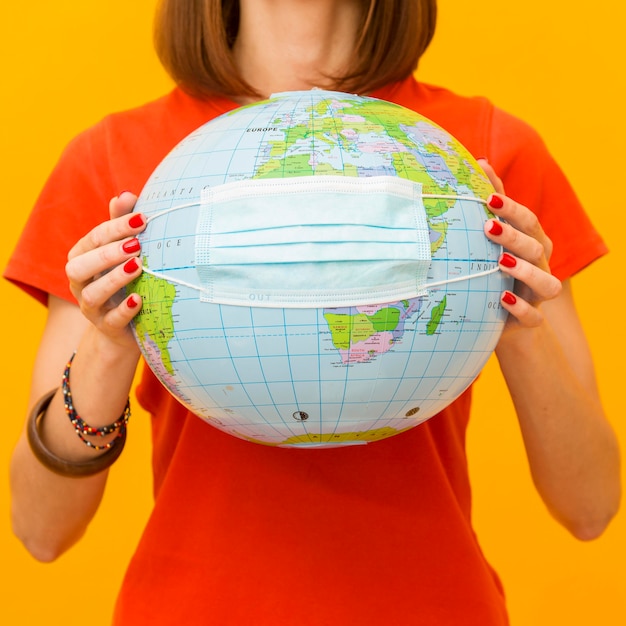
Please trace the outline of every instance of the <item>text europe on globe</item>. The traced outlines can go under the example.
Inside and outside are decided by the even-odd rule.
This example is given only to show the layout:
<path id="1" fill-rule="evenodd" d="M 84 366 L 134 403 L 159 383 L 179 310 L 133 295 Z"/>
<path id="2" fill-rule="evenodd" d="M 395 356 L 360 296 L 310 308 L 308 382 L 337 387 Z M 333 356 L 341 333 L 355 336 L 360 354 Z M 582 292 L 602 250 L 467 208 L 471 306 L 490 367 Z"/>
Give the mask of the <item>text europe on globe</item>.
<path id="1" fill-rule="evenodd" d="M 127 288 L 143 297 L 143 305 L 132 326 L 146 363 L 166 388 L 197 416 L 227 433 L 252 442 L 285 447 L 326 447 L 374 442 L 412 428 L 445 408 L 472 383 L 495 348 L 507 316 L 500 304 L 501 291 L 512 288 L 511 280 L 497 268 L 501 249 L 484 237 L 483 224 L 491 216 L 485 201 L 493 189 L 478 164 L 461 144 L 437 125 L 413 111 L 382 100 L 336 92 L 315 90 L 279 93 L 264 101 L 238 108 L 203 125 L 180 142 L 158 166 L 145 185 L 134 210 L 146 215 L 149 223 L 141 237 L 143 274 Z"/>

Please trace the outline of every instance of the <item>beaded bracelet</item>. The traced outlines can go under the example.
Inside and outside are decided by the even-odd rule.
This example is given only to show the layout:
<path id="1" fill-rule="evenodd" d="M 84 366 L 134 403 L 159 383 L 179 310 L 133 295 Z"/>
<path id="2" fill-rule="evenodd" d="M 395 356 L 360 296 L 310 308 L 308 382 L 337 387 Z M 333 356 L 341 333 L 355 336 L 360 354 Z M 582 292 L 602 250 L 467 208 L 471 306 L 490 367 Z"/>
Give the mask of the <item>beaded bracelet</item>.
<path id="1" fill-rule="evenodd" d="M 69 461 L 59 457 L 49 450 L 43 442 L 40 435 L 38 425 L 44 417 L 48 407 L 57 390 L 53 389 L 42 397 L 35 405 L 32 410 L 27 423 L 27 437 L 29 445 L 34 455 L 42 465 L 51 471 L 63 477 L 78 478 L 85 477 L 97 474 L 107 469 L 115 462 L 122 452 L 126 441 L 126 429 L 116 440 L 116 445 L 112 447 L 106 452 L 86 461 Z"/>
<path id="2" fill-rule="evenodd" d="M 107 450 L 113 447 L 118 439 L 126 434 L 126 426 L 131 415 L 130 404 L 130 400 L 128 399 L 123 413 L 114 423 L 100 427 L 93 427 L 86 423 L 78 414 L 73 404 L 70 386 L 70 371 L 73 360 L 76 353 L 74 352 L 68 362 L 64 371 L 62 382 L 62 388 L 65 411 L 78 436 L 87 446 L 97 450 Z M 101 445 L 96 444 L 86 437 L 98 436 L 103 437 L 118 430 L 118 435 L 113 439 L 105 444 Z"/>

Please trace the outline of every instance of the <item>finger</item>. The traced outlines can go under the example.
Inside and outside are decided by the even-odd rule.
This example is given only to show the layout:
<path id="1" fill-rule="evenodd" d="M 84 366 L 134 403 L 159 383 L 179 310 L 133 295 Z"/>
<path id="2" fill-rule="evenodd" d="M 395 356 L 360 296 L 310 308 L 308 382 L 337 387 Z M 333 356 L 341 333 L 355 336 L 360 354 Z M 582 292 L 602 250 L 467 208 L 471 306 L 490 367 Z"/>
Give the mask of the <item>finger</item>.
<path id="1" fill-rule="evenodd" d="M 137 196 L 131 192 L 125 191 L 111 199 L 109 203 L 109 212 L 112 219 L 131 213 L 137 201 Z"/>
<path id="2" fill-rule="evenodd" d="M 122 240 L 142 232 L 146 224 L 145 216 L 139 213 L 129 215 L 123 215 L 100 224 L 94 228 L 86 235 L 77 242 L 67 255 L 69 260 L 113 242 Z M 114 212 L 121 207 L 113 207 Z"/>
<path id="3" fill-rule="evenodd" d="M 484 232 L 488 238 L 516 256 L 534 264 L 545 271 L 549 272 L 549 266 L 544 247 L 538 240 L 526 234 L 506 223 L 496 219 L 491 219 L 484 223 Z"/>
<path id="4" fill-rule="evenodd" d="M 542 245 L 546 259 L 549 259 L 552 251 L 552 242 L 544 231 L 536 215 L 528 208 L 501 194 L 492 194 L 487 201 L 488 205 L 500 219 L 504 220 L 516 229 L 536 240 Z"/>
<path id="5" fill-rule="evenodd" d="M 140 251 L 140 242 L 135 236 L 124 241 L 117 241 L 88 251 L 69 259 L 65 267 L 66 274 L 71 284 L 80 289 L 86 284 L 115 267 L 138 255 Z"/>
<path id="6" fill-rule="evenodd" d="M 517 295 L 509 291 L 505 291 L 501 298 L 501 304 L 515 319 L 520 325 L 529 328 L 538 326 L 543 322 L 544 317 L 540 309 L 532 305 Z"/>
<path id="7" fill-rule="evenodd" d="M 139 348 L 137 343 L 134 339 L 131 331 L 129 325 L 135 315 L 141 310 L 142 302 L 141 298 L 138 294 L 134 293 L 120 299 L 115 305 L 111 305 L 103 314 L 99 319 L 93 320 L 99 330 L 113 340 L 123 342 L 128 348 L 138 350 Z"/>
<path id="8" fill-rule="evenodd" d="M 526 260 L 515 257 L 510 254 L 505 252 L 501 257 L 499 261 L 500 269 L 514 278 L 528 288 L 532 294 L 532 302 L 539 302 L 552 299 L 558 296 L 562 289 L 562 285 L 559 279 Z"/>
<path id="9" fill-rule="evenodd" d="M 80 294 L 78 298 L 83 313 L 89 318 L 97 317 L 99 315 L 98 310 L 107 305 L 111 299 L 142 273 L 142 268 L 141 261 L 137 257 L 133 257 L 125 263 L 104 274 L 98 278 L 87 284 L 80 290 Z"/>
<path id="10" fill-rule="evenodd" d="M 129 295 L 118 305 L 106 312 L 102 321 L 103 328 L 110 334 L 124 330 L 141 309 L 142 303 L 141 297 L 138 294 L 134 293 Z"/>
<path id="11" fill-rule="evenodd" d="M 485 173 L 488 177 L 491 183 L 497 192 L 504 195 L 504 185 L 501 179 L 497 175 L 493 167 L 489 163 L 486 158 L 479 158 L 477 161 Z"/>

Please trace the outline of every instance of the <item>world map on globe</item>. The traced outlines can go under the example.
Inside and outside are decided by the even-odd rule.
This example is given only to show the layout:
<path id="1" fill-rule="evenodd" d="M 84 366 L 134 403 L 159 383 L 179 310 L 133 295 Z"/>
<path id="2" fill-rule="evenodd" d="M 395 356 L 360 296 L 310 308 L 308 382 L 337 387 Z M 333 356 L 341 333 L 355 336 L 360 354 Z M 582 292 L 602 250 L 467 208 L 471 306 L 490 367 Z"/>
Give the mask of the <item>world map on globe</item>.
<path id="1" fill-rule="evenodd" d="M 456 139 L 420 114 L 385 101 L 343 93 L 314 90 L 276 94 L 267 100 L 244 106 L 212 120 L 189 135 L 161 162 L 145 185 L 135 209 L 147 215 L 148 225 L 141 237 L 143 274 L 126 289 L 142 296 L 142 307 L 132 326 L 146 362 L 165 387 L 197 416 L 227 433 L 252 442 L 284 447 L 324 447 L 373 442 L 404 431 L 430 418 L 458 397 L 474 380 L 495 348 L 507 316 L 500 304 L 501 291 L 512 287 L 511 280 L 497 269 L 501 249 L 484 237 L 483 224 L 491 216 L 484 201 L 493 189 L 479 165 Z M 406 271 L 423 275 L 413 292 L 397 285 L 404 270 L 386 271 L 397 264 L 398 236 L 383 223 L 364 224 L 360 215 L 384 196 L 392 196 L 391 209 L 398 198 L 412 207 L 397 212 L 424 225 L 407 247 L 422 250 Z M 358 235 L 347 247 L 355 262 L 322 261 L 330 246 L 326 230 L 339 240 L 343 231 Z M 277 247 L 302 250 L 303 259 L 261 260 Z M 364 266 L 390 284 L 370 289 Z M 337 186 L 336 203 L 324 213 L 324 199 Z M 377 249 L 392 250 L 388 261 L 371 261 Z M 211 209 L 206 192 L 229 200 Z M 308 183 L 321 183 L 324 188 L 307 195 Z M 238 302 L 235 286 L 249 279 Z M 383 238 L 371 243 L 364 231 Z M 292 234 L 303 241 L 290 247 Z M 270 239 L 284 232 L 284 242 Z M 244 243 L 231 248 L 232 237 Z M 223 222 L 219 235 L 211 230 Z M 263 185 L 269 180 L 274 196 Z"/>

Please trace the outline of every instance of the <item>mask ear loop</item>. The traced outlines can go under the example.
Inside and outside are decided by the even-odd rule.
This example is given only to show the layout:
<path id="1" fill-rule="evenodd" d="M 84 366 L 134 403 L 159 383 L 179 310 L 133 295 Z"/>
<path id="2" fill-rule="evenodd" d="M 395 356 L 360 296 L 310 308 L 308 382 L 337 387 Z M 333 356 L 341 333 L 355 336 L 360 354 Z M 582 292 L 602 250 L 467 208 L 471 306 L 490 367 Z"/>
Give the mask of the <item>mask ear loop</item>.
<path id="1" fill-rule="evenodd" d="M 200 202 L 193 202 L 195 203 L 190 203 L 179 205 L 165 209 L 161 211 L 150 216 L 146 216 L 146 222 L 149 223 L 154 220 L 175 211 L 190 208 L 202 206 Z"/>
<path id="2" fill-rule="evenodd" d="M 424 290 L 429 290 L 450 284 L 487 276 L 501 271 L 498 265 L 493 268 L 467 275 L 430 283 L 423 285 Z M 206 291 L 203 287 L 195 284 L 154 271 L 144 267 L 143 271 L 152 276 L 196 291 L 202 293 Z M 457 195 L 431 194 L 421 193 L 422 199 L 437 199 L 450 200 L 471 201 L 480 203 L 487 207 L 487 201 L 481 198 L 467 195 Z M 147 216 L 147 223 L 175 211 L 201 206 L 201 202 L 195 202 L 175 206 L 161 211 L 151 216 Z M 504 251 L 503 246 L 500 246 L 500 253 Z"/>

